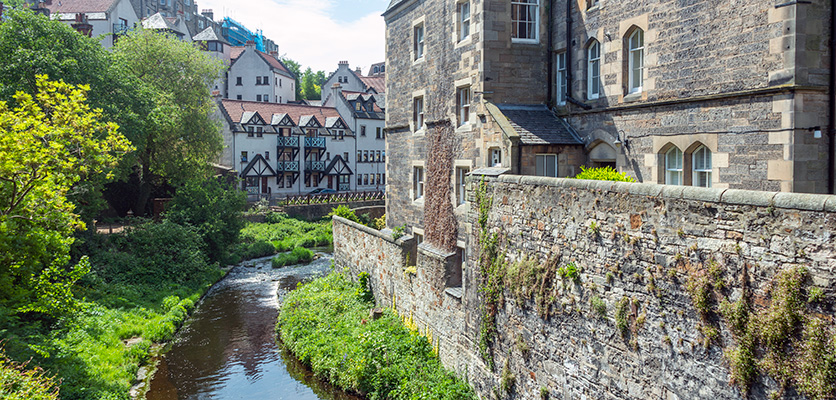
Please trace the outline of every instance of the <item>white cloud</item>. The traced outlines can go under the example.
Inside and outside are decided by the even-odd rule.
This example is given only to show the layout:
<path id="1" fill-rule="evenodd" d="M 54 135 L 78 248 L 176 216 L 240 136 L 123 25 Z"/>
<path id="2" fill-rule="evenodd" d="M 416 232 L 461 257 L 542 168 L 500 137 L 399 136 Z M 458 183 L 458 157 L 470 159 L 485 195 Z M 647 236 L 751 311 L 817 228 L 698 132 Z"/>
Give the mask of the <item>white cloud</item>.
<path id="1" fill-rule="evenodd" d="M 213 8 L 216 20 L 228 16 L 243 24 L 251 30 L 261 29 L 264 35 L 278 44 L 279 53 L 298 62 L 304 67 L 325 71 L 326 75 L 336 70 L 338 61 L 347 60 L 353 68 L 361 66 L 365 74 L 370 64 L 384 61 L 385 54 L 385 24 L 381 16 L 382 10 L 376 10 L 351 22 L 340 21 L 328 15 L 334 6 L 333 0 L 242 0 L 226 3 L 222 0 L 198 0 L 198 8 L 203 9 Z"/>

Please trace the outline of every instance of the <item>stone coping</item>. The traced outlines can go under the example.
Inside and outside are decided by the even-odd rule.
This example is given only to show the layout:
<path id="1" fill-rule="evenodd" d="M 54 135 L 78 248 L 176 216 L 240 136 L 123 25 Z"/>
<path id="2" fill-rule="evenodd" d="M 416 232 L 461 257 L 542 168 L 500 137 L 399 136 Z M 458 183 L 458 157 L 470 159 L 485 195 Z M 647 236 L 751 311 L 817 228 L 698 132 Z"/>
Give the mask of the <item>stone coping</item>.
<path id="1" fill-rule="evenodd" d="M 836 212 L 836 195 L 782 192 L 774 192 L 734 189 L 707 188 L 688 186 L 677 186 L 648 183 L 639 183 L 604 181 L 507 174 L 496 177 L 481 175 L 477 169 L 471 173 L 472 179 L 484 179 L 488 181 L 526 185 L 533 185 L 591 190 L 615 193 L 623 193 L 633 195 L 720 203 L 734 205 L 745 205 L 809 211 L 817 211 Z"/>
<path id="2" fill-rule="evenodd" d="M 344 224 L 368 234 L 372 235 L 391 243 L 402 247 L 405 242 L 413 239 L 412 235 L 405 234 L 400 238 L 396 240 L 392 238 L 392 230 L 387 228 L 380 231 L 335 215 L 332 216 L 332 220 Z"/>

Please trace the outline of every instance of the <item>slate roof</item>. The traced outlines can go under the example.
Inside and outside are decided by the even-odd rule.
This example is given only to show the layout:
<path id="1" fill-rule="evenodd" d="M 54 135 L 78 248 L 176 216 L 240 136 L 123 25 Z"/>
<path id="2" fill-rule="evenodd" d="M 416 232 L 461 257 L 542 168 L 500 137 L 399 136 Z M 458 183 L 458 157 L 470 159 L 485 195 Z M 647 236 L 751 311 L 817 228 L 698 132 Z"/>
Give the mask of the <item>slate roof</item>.
<path id="1" fill-rule="evenodd" d="M 386 89 L 385 84 L 385 74 L 379 74 L 381 75 L 369 76 L 357 76 L 366 86 L 374 89 L 378 93 L 385 93 Z"/>
<path id="2" fill-rule="evenodd" d="M 147 29 L 164 30 L 175 33 L 181 36 L 189 33 L 187 28 L 184 23 L 182 28 L 178 26 L 180 22 L 175 18 L 166 18 L 159 12 L 142 20 L 142 26 Z"/>
<path id="3" fill-rule="evenodd" d="M 104 12 L 110 11 L 110 10 L 117 2 L 117 0 L 55 0 L 50 4 L 44 3 L 44 6 L 52 13 L 81 13 Z"/>
<path id="4" fill-rule="evenodd" d="M 220 35 L 210 26 L 205 29 L 196 35 L 191 39 L 194 41 L 218 41 L 223 43 L 229 45 L 229 42 L 227 41 Z"/>
<path id="5" fill-rule="evenodd" d="M 544 105 L 520 105 L 498 104 L 496 106 L 507 119 L 510 124 L 519 135 L 521 143 L 525 145 L 557 144 L 562 145 L 583 145 L 576 132 L 564 121 L 558 117 Z"/>
<path id="6" fill-rule="evenodd" d="M 267 64 L 273 69 L 291 78 L 295 79 L 296 77 L 282 62 L 271 55 L 257 50 L 256 51 Z M 230 58 L 233 62 L 238 59 L 241 55 L 246 50 L 246 46 L 230 46 Z"/>
<path id="7" fill-rule="evenodd" d="M 292 120 L 297 122 L 300 126 L 314 117 L 319 121 L 324 122 L 333 117 L 340 118 L 339 114 L 335 108 L 329 107 L 319 107 L 304 105 L 271 103 L 257 102 L 223 99 L 220 104 L 223 111 L 234 131 L 241 131 L 239 122 L 244 114 L 248 112 L 258 112 L 260 116 L 266 120 L 271 122 L 275 120 L 273 116 L 277 114 L 287 114 Z M 347 137 L 352 135 L 350 130 L 346 132 Z"/>
<path id="8" fill-rule="evenodd" d="M 366 76 L 369 76 L 380 75 L 385 73 L 385 71 L 379 71 L 378 73 L 374 73 L 374 67 L 377 66 L 380 70 L 381 66 L 385 68 L 385 61 L 373 64 L 369 67 L 369 71 Z"/>
<path id="9" fill-rule="evenodd" d="M 390 11 L 395 8 L 399 5 L 408 0 L 391 0 L 385 12 L 383 13 L 384 15 Z"/>

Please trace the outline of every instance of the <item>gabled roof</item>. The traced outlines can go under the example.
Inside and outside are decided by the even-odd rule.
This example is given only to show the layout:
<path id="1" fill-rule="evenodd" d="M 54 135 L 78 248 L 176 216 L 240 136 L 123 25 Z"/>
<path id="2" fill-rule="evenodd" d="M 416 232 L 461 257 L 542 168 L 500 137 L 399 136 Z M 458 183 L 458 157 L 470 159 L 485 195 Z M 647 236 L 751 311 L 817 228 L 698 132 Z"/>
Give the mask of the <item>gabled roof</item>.
<path id="1" fill-rule="evenodd" d="M 341 91 L 340 93 L 355 118 L 364 119 L 385 119 L 385 111 L 377 105 L 375 96 L 371 94 L 348 91 Z M 372 110 L 367 110 L 366 106 L 370 101 L 372 105 Z M 357 104 L 359 101 L 362 105 L 361 110 L 357 110 Z"/>
<path id="2" fill-rule="evenodd" d="M 326 118 L 325 127 L 331 129 L 347 129 L 347 127 L 345 123 L 342 119 L 342 118 L 338 116 L 336 117 L 328 117 Z"/>
<path id="3" fill-rule="evenodd" d="M 255 176 L 276 176 L 275 170 L 271 167 L 269 162 L 259 153 L 256 154 L 246 167 L 245 167 L 240 174 L 240 177 Z"/>
<path id="4" fill-rule="evenodd" d="M 50 10 L 50 13 L 61 13 L 65 14 L 70 13 L 82 13 L 105 12 L 109 12 L 118 2 L 118 0 L 54 0 L 49 4 L 44 4 L 45 7 Z"/>
<path id="5" fill-rule="evenodd" d="M 369 71 L 366 76 L 371 76 L 383 74 L 385 73 L 385 61 L 383 62 L 376 63 L 372 64 L 369 68 Z M 376 74 L 374 71 L 374 67 L 378 67 L 378 71 Z M 380 71 L 380 69 L 384 69 L 384 71 Z"/>
<path id="6" fill-rule="evenodd" d="M 576 132 L 564 121 L 556 115 L 544 105 L 520 105 L 498 104 L 494 106 L 500 111 L 500 115 L 491 115 L 496 119 L 505 118 L 510 125 L 518 134 L 523 145 L 555 144 L 564 145 L 583 145 Z M 505 121 L 499 121 L 501 125 Z"/>
<path id="7" fill-rule="evenodd" d="M 240 124 L 266 124 L 264 118 L 256 111 L 247 111 L 242 114 Z"/>
<path id="8" fill-rule="evenodd" d="M 229 45 L 229 42 L 224 39 L 223 36 L 219 34 L 210 26 L 205 29 L 196 35 L 191 39 L 194 41 L 218 41 L 223 43 Z"/>
<path id="9" fill-rule="evenodd" d="M 188 30 L 184 23 L 182 29 L 180 26 L 180 21 L 176 18 L 169 18 L 165 17 L 159 12 L 142 20 L 142 26 L 147 29 L 162 30 L 171 32 L 181 36 L 188 34 Z"/>
<path id="10" fill-rule="evenodd" d="M 234 61 L 235 60 L 242 54 L 246 47 L 242 46 L 232 46 L 231 45 L 230 50 L 231 48 L 230 59 Z"/>
<path id="11" fill-rule="evenodd" d="M 385 93 L 386 89 L 385 84 L 385 74 L 381 74 L 379 75 L 362 77 L 358 77 L 364 84 L 367 88 L 371 88 L 375 90 L 375 92 L 380 93 Z"/>
<path id="12" fill-rule="evenodd" d="M 325 172 L 326 175 L 353 175 L 353 172 L 350 167 L 348 163 L 343 159 L 341 155 L 336 155 L 329 165 L 326 167 Z"/>
<path id="13" fill-rule="evenodd" d="M 270 103 L 223 99 L 220 103 L 220 107 L 233 131 L 242 131 L 240 124 L 242 117 L 245 112 L 258 112 L 259 115 L 266 116 L 270 116 L 271 123 L 274 119 L 274 116 L 285 114 L 294 121 L 297 121 L 300 127 L 304 127 L 303 116 L 307 116 L 309 121 L 311 117 L 316 117 L 317 120 L 325 121 L 329 117 L 339 117 L 338 111 L 332 107 L 323 107 L 281 103 Z"/>
<path id="14" fill-rule="evenodd" d="M 296 126 L 296 124 L 293 120 L 291 116 L 286 113 L 281 113 L 277 114 L 273 114 L 272 117 L 271 125 L 278 126 Z"/>
<path id="15" fill-rule="evenodd" d="M 255 50 L 260 57 L 275 71 L 294 79 L 297 77 L 278 59 L 271 55 L 258 50 Z M 246 50 L 246 46 L 231 46 L 230 57 L 233 64 Z"/>

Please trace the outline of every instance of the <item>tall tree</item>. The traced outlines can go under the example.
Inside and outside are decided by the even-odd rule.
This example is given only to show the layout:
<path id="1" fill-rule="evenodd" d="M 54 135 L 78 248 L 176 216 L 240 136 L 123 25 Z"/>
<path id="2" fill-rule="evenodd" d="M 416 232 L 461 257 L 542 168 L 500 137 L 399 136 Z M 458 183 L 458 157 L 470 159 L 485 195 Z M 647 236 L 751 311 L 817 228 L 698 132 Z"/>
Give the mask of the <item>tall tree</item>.
<path id="1" fill-rule="evenodd" d="M 301 78 L 302 75 L 301 66 L 299 63 L 293 60 L 283 56 L 282 60 L 283 64 L 294 74 L 295 78 L 295 91 L 296 99 L 302 99 Z"/>
<path id="2" fill-rule="evenodd" d="M 146 117 L 142 133 L 130 139 L 137 149 L 137 160 L 141 167 L 139 175 L 140 183 L 134 211 L 141 213 L 145 211 L 154 184 L 164 180 L 171 183 L 180 183 L 192 178 L 204 176 L 209 170 L 209 164 L 215 160 L 222 147 L 220 124 L 211 116 L 217 108 L 211 97 L 209 88 L 222 69 L 222 64 L 190 44 L 154 30 L 137 29 L 120 39 L 113 49 L 114 67 L 142 85 L 151 103 L 151 108 Z"/>
<path id="3" fill-rule="evenodd" d="M 0 102 L 0 305 L 22 312 L 56 315 L 68 309 L 73 303 L 70 287 L 85 271 L 84 262 L 79 268 L 67 267 L 73 232 L 84 225 L 66 196 L 75 183 L 88 176 L 103 173 L 116 164 L 121 155 L 131 150 L 129 142 L 119 133 L 115 124 L 102 122 L 102 110 L 93 110 L 86 103 L 87 86 L 76 87 L 60 82 L 48 81 L 45 75 L 38 75 L 35 83 L 37 96 L 19 91 L 14 97 L 17 107 L 10 109 L 5 102 Z"/>

